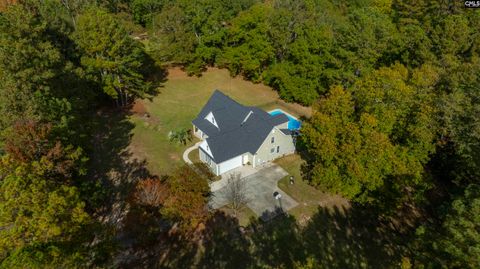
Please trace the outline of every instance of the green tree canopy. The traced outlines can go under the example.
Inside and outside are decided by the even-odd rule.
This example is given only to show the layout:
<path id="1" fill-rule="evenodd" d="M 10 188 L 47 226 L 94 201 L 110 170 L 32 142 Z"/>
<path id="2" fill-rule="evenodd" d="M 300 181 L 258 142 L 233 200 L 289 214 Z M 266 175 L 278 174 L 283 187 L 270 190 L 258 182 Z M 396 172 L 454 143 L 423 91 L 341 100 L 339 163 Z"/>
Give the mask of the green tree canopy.
<path id="1" fill-rule="evenodd" d="M 463 194 L 456 198 L 448 209 L 443 221 L 439 227 L 435 225 L 420 227 L 417 231 L 419 238 L 419 242 L 423 247 L 418 256 L 420 263 L 431 267 L 452 268 L 478 268 L 480 265 L 480 185 L 473 184 L 468 186 Z"/>
<path id="2" fill-rule="evenodd" d="M 63 63 L 61 53 L 49 39 L 47 24 L 42 19 L 38 12 L 32 11 L 21 5 L 12 5 L 2 15 L 0 22 L 0 66 L 0 129 L 5 130 L 18 119 L 25 118 L 40 118 L 48 117 L 48 115 L 41 115 L 42 109 L 41 105 L 52 100 L 53 83 L 60 78 L 61 70 Z M 64 100 L 57 100 L 59 106 L 56 108 L 60 111 L 65 111 L 62 107 Z M 52 110 L 55 102 L 51 102 Z"/>
<path id="3" fill-rule="evenodd" d="M 303 126 L 304 140 L 309 151 L 315 158 L 312 164 L 311 180 L 313 184 L 363 203 L 370 202 L 374 199 L 374 193 L 379 190 L 383 192 L 394 191 L 399 195 L 412 187 L 422 183 L 423 165 L 429 160 L 428 156 L 434 150 L 435 124 L 431 117 L 432 109 L 431 86 L 437 76 L 427 67 L 418 70 L 412 74 L 413 79 L 409 80 L 408 72 L 402 65 L 396 65 L 390 68 L 382 68 L 354 84 L 350 92 L 337 86 L 332 89 L 327 97 L 323 98 L 314 107 L 313 117 Z"/>
<path id="4" fill-rule="evenodd" d="M 149 92 L 149 84 L 145 80 L 142 70 L 143 63 L 145 56 L 143 49 L 140 43 L 132 39 L 121 23 L 112 15 L 100 8 L 91 8 L 79 17 L 78 22 L 77 29 L 74 34 L 75 40 L 82 52 L 81 62 L 92 79 L 98 83 L 103 89 L 104 93 L 115 99 L 118 105 L 124 106 L 131 102 L 133 97 L 142 97 Z"/>

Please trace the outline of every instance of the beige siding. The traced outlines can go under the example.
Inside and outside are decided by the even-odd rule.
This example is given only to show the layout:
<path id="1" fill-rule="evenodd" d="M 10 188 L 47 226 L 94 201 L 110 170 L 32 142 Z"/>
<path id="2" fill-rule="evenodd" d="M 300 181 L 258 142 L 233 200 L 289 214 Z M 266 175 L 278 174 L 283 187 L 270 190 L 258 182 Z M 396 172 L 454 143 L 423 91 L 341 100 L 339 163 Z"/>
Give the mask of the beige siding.
<path id="1" fill-rule="evenodd" d="M 279 129 L 288 129 L 288 121 L 284 123 L 280 125 L 275 126 Z"/>
<path id="2" fill-rule="evenodd" d="M 266 139 L 262 144 L 258 150 L 255 156 L 255 165 L 259 165 L 266 162 L 271 161 L 282 156 L 294 153 L 295 149 L 292 136 L 286 135 L 281 132 L 278 128 L 274 128 Z M 274 138 L 274 143 L 270 143 L 273 136 Z M 271 148 L 275 149 L 273 153 L 271 153 Z M 277 147 L 280 147 L 278 154 L 277 151 Z"/>

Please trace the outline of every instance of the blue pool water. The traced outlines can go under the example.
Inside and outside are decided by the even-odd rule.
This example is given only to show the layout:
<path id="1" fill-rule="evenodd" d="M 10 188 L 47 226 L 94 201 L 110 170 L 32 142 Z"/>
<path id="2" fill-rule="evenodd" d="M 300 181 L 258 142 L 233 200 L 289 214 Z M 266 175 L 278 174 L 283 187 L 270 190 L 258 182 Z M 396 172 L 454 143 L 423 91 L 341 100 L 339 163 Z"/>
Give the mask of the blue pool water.
<path id="1" fill-rule="evenodd" d="M 296 130 L 300 129 L 301 125 L 301 122 L 295 118 L 290 115 L 279 109 L 274 110 L 269 112 L 267 112 L 271 115 L 285 114 L 288 118 L 289 120 L 288 125 L 288 129 L 291 130 Z"/>

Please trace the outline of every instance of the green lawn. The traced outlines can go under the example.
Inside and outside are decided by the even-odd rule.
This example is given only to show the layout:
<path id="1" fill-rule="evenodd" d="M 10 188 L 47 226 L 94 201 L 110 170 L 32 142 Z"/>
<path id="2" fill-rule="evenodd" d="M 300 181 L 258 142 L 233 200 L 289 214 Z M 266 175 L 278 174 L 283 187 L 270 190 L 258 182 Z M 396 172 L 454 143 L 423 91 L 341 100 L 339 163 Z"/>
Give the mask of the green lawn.
<path id="1" fill-rule="evenodd" d="M 244 105 L 257 106 L 267 110 L 279 107 L 292 114 L 298 116 L 309 115 L 309 109 L 296 105 L 286 104 L 278 98 L 278 94 L 270 88 L 262 84 L 256 84 L 246 81 L 239 77 L 231 78 L 227 70 L 211 69 L 199 77 L 190 77 L 178 69 L 171 69 L 165 83 L 160 89 L 160 93 L 152 100 L 140 101 L 140 106 L 151 115 L 147 118 L 143 117 L 143 113 L 131 115 L 131 121 L 135 124 L 131 144 L 131 149 L 135 158 L 146 159 L 151 172 L 155 174 L 164 174 L 169 172 L 178 165 L 182 163 L 182 155 L 185 149 L 192 145 L 196 141 L 183 145 L 171 143 L 168 139 L 168 133 L 174 130 L 191 127 L 191 122 L 201 109 L 215 89 L 219 89 Z"/>
<path id="2" fill-rule="evenodd" d="M 200 162 L 199 154 L 199 150 L 197 149 L 194 150 L 189 153 L 189 159 L 194 163 Z"/>
<path id="3" fill-rule="evenodd" d="M 335 208 L 348 208 L 349 205 L 347 200 L 337 195 L 325 193 L 309 185 L 308 182 L 303 179 L 301 173 L 301 165 L 305 162 L 296 154 L 281 158 L 274 162 L 286 170 L 289 174 L 294 176 L 294 184 L 290 184 L 289 179 L 289 175 L 280 180 L 278 184 L 279 188 L 296 200 L 299 204 L 298 206 L 289 211 L 301 224 L 305 223 L 317 212 L 319 207 L 324 207 L 330 209 Z"/>
<path id="4" fill-rule="evenodd" d="M 255 213 L 249 208 L 247 206 L 238 212 L 236 219 L 237 218 L 238 219 L 238 223 L 239 225 L 244 227 L 249 226 L 247 225 L 250 224 L 251 217 L 252 218 L 256 219 L 257 217 Z M 222 207 L 218 210 L 220 210 L 224 212 L 228 215 L 233 217 L 234 215 L 234 211 L 227 205 Z"/>

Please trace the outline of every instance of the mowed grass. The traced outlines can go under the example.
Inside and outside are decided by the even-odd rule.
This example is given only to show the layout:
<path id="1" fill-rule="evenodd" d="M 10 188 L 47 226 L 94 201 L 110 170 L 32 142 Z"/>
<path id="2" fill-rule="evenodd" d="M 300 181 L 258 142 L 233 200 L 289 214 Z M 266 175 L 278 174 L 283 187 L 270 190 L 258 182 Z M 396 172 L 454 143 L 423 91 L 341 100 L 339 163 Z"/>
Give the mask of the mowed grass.
<path id="1" fill-rule="evenodd" d="M 199 155 L 199 150 L 197 149 L 194 150 L 189 153 L 189 159 L 194 163 L 202 162 L 201 161 Z"/>
<path id="2" fill-rule="evenodd" d="M 137 159 L 147 159 L 148 167 L 152 173 L 159 175 L 168 173 L 183 162 L 182 155 L 186 148 L 194 144 L 194 141 L 183 145 L 170 142 L 168 138 L 168 132 L 186 128 L 192 128 L 191 122 L 201 110 L 215 89 L 220 90 L 240 103 L 249 106 L 257 106 L 267 110 L 276 108 L 280 108 L 296 116 L 308 116 L 311 110 L 298 105 L 286 104 L 279 99 L 277 92 L 262 84 L 256 84 L 244 80 L 240 77 L 232 78 L 227 70 L 211 68 L 200 77 L 190 77 L 178 68 L 170 70 L 166 81 L 157 96 L 151 100 L 140 101 L 145 110 L 149 113 L 150 117 L 146 118 L 140 115 L 133 115 L 130 120 L 135 124 L 131 144 L 131 149 Z"/>
<path id="3" fill-rule="evenodd" d="M 249 225 L 251 219 L 256 219 L 257 217 L 255 213 L 249 208 L 246 205 L 245 207 L 238 211 L 236 216 L 239 225 L 245 227 Z M 222 207 L 219 210 L 225 213 L 230 216 L 234 216 L 234 210 L 229 207 L 231 206 L 227 205 Z"/>
<path id="4" fill-rule="evenodd" d="M 307 181 L 303 179 L 301 172 L 301 166 L 305 163 L 298 154 L 294 154 L 276 160 L 275 162 L 287 171 L 289 175 L 281 179 L 278 184 L 279 188 L 296 200 L 299 204 L 298 206 L 290 210 L 289 213 L 295 217 L 299 223 L 304 224 L 316 213 L 318 212 L 319 207 L 330 209 L 336 208 L 345 209 L 350 208 L 348 201 L 340 196 L 325 193 L 309 185 Z M 290 174 L 294 179 L 294 184 L 290 184 Z"/>

